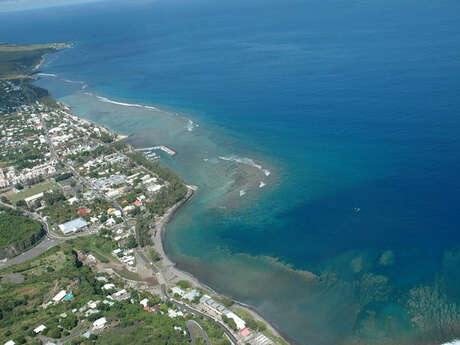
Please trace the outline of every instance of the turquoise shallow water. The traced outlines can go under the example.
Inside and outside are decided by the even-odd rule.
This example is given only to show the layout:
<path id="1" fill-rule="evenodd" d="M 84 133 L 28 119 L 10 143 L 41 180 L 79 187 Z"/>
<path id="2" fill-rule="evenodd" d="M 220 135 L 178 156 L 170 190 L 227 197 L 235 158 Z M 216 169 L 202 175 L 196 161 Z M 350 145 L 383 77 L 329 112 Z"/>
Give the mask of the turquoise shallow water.
<path id="1" fill-rule="evenodd" d="M 193 273 L 214 288 L 252 305 L 298 344 L 439 344 L 460 335 L 459 179 L 460 41 L 458 2 L 400 1 L 290 1 L 211 2 L 199 1 L 116 2 L 110 8 L 102 3 L 63 8 L 53 11 L 37 11 L 0 15 L 0 32 L 7 32 L 13 42 L 76 41 L 75 47 L 50 56 L 42 70 L 58 77 L 41 77 L 38 84 L 50 89 L 55 96 L 73 106 L 75 112 L 130 137 L 129 141 L 139 146 L 166 144 L 179 152 L 175 158 L 162 157 L 190 183 L 200 186 L 196 197 L 180 211 L 167 229 L 167 250 L 180 267 Z M 113 104 L 97 96 L 120 102 L 158 107 L 162 110 Z"/>

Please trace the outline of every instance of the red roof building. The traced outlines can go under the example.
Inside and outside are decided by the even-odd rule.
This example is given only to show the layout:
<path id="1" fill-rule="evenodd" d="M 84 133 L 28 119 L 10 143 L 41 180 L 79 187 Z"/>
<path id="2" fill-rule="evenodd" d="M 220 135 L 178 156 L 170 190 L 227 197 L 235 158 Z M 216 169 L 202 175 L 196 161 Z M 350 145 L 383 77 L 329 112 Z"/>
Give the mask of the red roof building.
<path id="1" fill-rule="evenodd" d="M 250 335 L 251 333 L 250 329 L 246 328 L 243 328 L 240 332 L 240 334 L 244 337 L 246 337 Z"/>
<path id="2" fill-rule="evenodd" d="M 90 214 L 91 210 L 88 208 L 81 208 L 77 210 L 77 214 L 80 216 L 85 216 L 89 214 Z"/>

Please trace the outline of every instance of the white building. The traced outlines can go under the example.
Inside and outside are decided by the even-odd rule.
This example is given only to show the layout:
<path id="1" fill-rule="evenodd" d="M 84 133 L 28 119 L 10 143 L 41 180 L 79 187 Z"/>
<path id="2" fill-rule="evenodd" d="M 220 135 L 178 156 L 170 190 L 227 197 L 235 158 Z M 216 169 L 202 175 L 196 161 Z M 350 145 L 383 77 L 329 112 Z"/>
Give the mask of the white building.
<path id="1" fill-rule="evenodd" d="M 93 322 L 93 329 L 100 329 L 104 327 L 107 322 L 107 321 L 105 317 L 103 317 L 98 319 Z"/>
<path id="2" fill-rule="evenodd" d="M 45 327 L 43 324 L 34 329 L 34 333 L 37 334 L 41 332 L 46 329 L 46 325 Z"/>
<path id="3" fill-rule="evenodd" d="M 60 301 L 65 297 L 67 293 L 66 290 L 62 290 L 55 296 L 54 296 L 52 300 L 56 303 Z"/>
<path id="4" fill-rule="evenodd" d="M 144 299 L 140 301 L 140 303 L 143 307 L 147 307 L 148 305 L 148 300 L 149 299 L 145 298 Z"/>
<path id="5" fill-rule="evenodd" d="M 86 227 L 88 224 L 84 219 L 79 217 L 73 220 L 59 225 L 59 228 L 65 236 L 66 235 L 72 233 L 74 233 Z"/>
<path id="6" fill-rule="evenodd" d="M 30 203 L 43 197 L 44 195 L 44 193 L 42 192 L 37 194 L 36 194 L 26 198 L 23 200 L 28 204 L 26 205 L 30 205 Z"/>
<path id="7" fill-rule="evenodd" d="M 104 285 L 103 285 L 102 289 L 105 290 L 110 290 L 115 288 L 115 285 L 112 283 L 108 283 Z"/>

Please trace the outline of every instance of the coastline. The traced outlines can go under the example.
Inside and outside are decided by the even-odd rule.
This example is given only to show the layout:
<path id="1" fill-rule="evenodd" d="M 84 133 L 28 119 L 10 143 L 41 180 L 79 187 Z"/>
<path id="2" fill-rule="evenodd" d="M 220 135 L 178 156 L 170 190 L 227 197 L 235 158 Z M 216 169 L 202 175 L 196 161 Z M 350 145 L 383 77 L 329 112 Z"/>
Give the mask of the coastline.
<path id="1" fill-rule="evenodd" d="M 192 198 L 197 187 L 187 185 L 187 189 L 188 191 L 185 197 L 169 209 L 155 225 L 155 229 L 152 235 L 153 246 L 157 252 L 162 258 L 162 267 L 160 268 L 166 276 L 171 276 L 170 280 L 189 280 L 197 286 L 219 297 L 225 297 L 202 282 L 200 280 L 190 273 L 177 268 L 176 264 L 166 253 L 164 249 L 164 243 L 166 230 L 166 226 L 173 218 L 176 212 Z M 253 306 L 234 300 L 234 305 L 244 310 L 252 316 L 255 320 L 264 322 L 272 335 L 281 339 L 287 344 L 292 344 L 286 338 L 286 336 L 282 335 L 280 330 L 275 327 L 272 323 L 258 313 L 256 309 Z"/>
<path id="2" fill-rule="evenodd" d="M 192 274 L 177 268 L 176 264 L 166 253 L 164 249 L 164 245 L 166 229 L 167 224 L 172 220 L 177 211 L 189 201 L 194 195 L 198 187 L 191 185 L 186 185 L 187 189 L 187 193 L 185 197 L 167 210 L 160 220 L 156 221 L 151 235 L 153 242 L 152 246 L 162 258 L 162 264 L 159 268 L 168 281 L 159 281 L 160 285 L 171 281 L 188 280 L 198 287 L 218 297 L 225 297 L 216 291 L 211 287 L 202 282 Z M 273 336 L 282 340 L 286 344 L 291 345 L 295 344 L 290 340 L 286 340 L 288 335 L 283 335 L 281 331 L 268 320 L 258 313 L 254 307 L 233 299 L 235 307 L 242 309 L 253 317 L 256 321 L 261 321 L 267 326 L 267 330 Z M 122 141 L 129 137 L 129 135 L 120 134 L 113 130 L 106 129 L 116 136 L 116 141 Z M 89 121 L 99 126 L 106 127 L 98 124 L 94 121 L 86 119 L 72 112 L 72 114 L 87 121 Z M 58 100 L 58 102 L 72 111 L 72 107 Z M 155 274 L 158 279 L 160 274 Z M 145 247 L 147 250 L 149 247 Z"/>
<path id="3" fill-rule="evenodd" d="M 166 230 L 166 226 L 173 218 L 176 212 L 187 202 L 193 197 L 197 187 L 187 185 L 187 193 L 185 197 L 167 210 L 160 220 L 156 221 L 154 229 L 151 235 L 153 240 L 153 247 L 162 258 L 162 266 L 159 268 L 165 276 L 166 282 L 159 281 L 159 284 L 181 280 L 188 280 L 198 287 L 218 297 L 225 297 L 209 286 L 202 282 L 192 274 L 177 268 L 176 264 L 166 253 L 164 249 L 164 243 Z M 285 339 L 289 338 L 283 333 L 269 321 L 262 316 L 258 312 L 253 306 L 234 300 L 234 306 L 243 310 L 252 316 L 255 320 L 263 322 L 267 326 L 267 330 L 272 337 L 279 338 L 286 344 L 295 344 Z M 105 128 L 116 136 L 116 141 L 123 141 L 131 135 L 121 134 L 114 130 L 107 129 L 104 125 L 100 125 L 95 121 L 84 118 L 73 112 L 72 114 L 87 121 L 89 121 L 97 125 Z M 46 60 L 44 55 L 34 70 L 35 73 Z M 56 101 L 71 110 L 72 111 L 72 107 L 64 102 Z M 271 173 L 264 172 L 267 177 Z M 158 279 L 158 274 L 154 273 Z"/>

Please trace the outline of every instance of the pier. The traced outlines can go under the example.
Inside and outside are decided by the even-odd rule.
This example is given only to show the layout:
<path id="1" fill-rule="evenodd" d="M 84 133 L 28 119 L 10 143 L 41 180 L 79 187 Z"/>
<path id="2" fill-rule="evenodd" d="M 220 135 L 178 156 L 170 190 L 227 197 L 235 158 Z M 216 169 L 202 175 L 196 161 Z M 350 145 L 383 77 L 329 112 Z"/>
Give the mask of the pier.
<path id="1" fill-rule="evenodd" d="M 168 147 L 163 145 L 159 145 L 161 146 L 156 146 L 144 148 L 139 148 L 134 150 L 137 151 L 145 151 L 160 150 L 166 153 L 171 156 L 173 156 L 177 154 L 175 151 Z"/>

